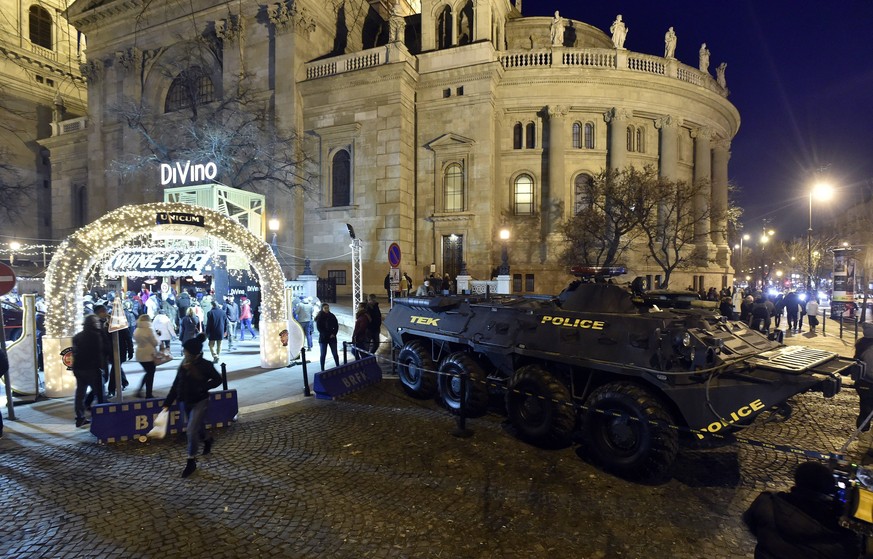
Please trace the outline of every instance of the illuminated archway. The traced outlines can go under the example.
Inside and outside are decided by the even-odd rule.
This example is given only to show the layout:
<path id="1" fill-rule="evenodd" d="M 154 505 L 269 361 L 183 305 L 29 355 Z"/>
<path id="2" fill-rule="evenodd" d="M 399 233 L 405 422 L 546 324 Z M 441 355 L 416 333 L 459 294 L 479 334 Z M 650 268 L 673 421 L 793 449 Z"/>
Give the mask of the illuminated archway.
<path id="1" fill-rule="evenodd" d="M 71 395 L 75 388 L 75 379 L 64 360 L 74 334 L 81 329 L 83 315 L 85 283 L 86 277 L 91 267 L 108 252 L 122 247 L 127 241 L 141 235 L 159 231 L 166 226 L 158 223 L 158 214 L 185 214 L 199 217 L 197 226 L 202 228 L 206 235 L 223 240 L 248 259 L 259 278 L 261 291 L 260 320 L 260 345 L 261 367 L 274 368 L 286 366 L 289 361 L 289 347 L 282 344 L 282 331 L 288 328 L 284 297 L 284 275 L 270 246 L 239 223 L 218 212 L 204 207 L 180 203 L 153 203 L 121 207 L 72 234 L 60 245 L 47 270 L 45 286 L 47 309 L 43 342 L 46 396 L 58 397 Z"/>

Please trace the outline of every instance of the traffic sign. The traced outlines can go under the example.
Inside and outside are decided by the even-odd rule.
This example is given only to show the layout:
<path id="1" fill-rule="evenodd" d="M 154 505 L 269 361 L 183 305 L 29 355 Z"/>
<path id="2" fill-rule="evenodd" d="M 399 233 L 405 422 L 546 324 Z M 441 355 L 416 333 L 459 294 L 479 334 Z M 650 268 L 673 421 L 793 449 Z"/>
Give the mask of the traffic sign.
<path id="1" fill-rule="evenodd" d="M 393 243 L 389 246 L 388 253 L 388 257 L 389 263 L 392 268 L 396 268 L 399 267 L 401 260 L 401 249 L 397 243 Z"/>
<path id="2" fill-rule="evenodd" d="M 16 283 L 16 277 L 13 270 L 7 264 L 0 263 L 0 295 L 5 295 L 12 291 Z M 398 255 L 399 253 L 399 247 L 398 249 Z"/>

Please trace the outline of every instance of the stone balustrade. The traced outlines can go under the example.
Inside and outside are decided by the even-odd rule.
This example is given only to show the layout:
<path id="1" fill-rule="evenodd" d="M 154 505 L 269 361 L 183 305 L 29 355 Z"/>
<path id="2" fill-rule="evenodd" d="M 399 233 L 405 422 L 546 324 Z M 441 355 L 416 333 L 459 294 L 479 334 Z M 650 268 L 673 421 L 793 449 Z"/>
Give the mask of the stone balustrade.
<path id="1" fill-rule="evenodd" d="M 52 136 L 58 136 L 83 130 L 88 127 L 88 117 L 79 117 L 77 118 L 51 123 L 52 129 Z"/>
<path id="2" fill-rule="evenodd" d="M 552 47 L 543 49 L 500 51 L 495 53 L 498 62 L 508 71 L 535 68 L 580 67 L 625 70 L 674 78 L 712 91 L 727 96 L 727 90 L 721 87 L 711 75 L 673 59 L 633 52 L 604 48 L 587 48 L 583 49 L 560 47 Z M 378 47 L 355 53 L 348 54 L 306 64 L 306 79 L 315 79 L 385 64 L 391 61 L 384 47 Z"/>

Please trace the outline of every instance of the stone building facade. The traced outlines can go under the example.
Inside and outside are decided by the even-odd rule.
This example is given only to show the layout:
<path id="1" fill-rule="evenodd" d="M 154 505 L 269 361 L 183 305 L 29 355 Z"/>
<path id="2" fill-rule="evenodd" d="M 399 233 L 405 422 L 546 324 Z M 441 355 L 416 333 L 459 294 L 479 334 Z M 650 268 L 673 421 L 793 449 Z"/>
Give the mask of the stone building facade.
<path id="1" fill-rule="evenodd" d="M 67 212 L 77 204 L 73 197 L 61 200 L 55 199 L 50 152 L 39 143 L 60 133 L 56 126 L 59 121 L 65 121 L 69 131 L 86 122 L 77 118 L 85 115 L 86 85 L 79 68 L 85 53 L 84 36 L 69 24 L 63 15 L 67 3 L 62 0 L 0 0 L 0 126 L 0 183 L 27 185 L 30 196 L 7 200 L 18 209 L 18 213 L 10 218 L 0 212 L 0 248 L 15 242 L 25 245 L 39 245 L 51 239 L 56 225 L 52 220 L 54 215 Z"/>
<path id="2" fill-rule="evenodd" d="M 165 108 L 175 78 L 165 70 L 182 54 L 182 41 L 204 37 L 217 46 L 198 62 L 216 100 L 243 75 L 277 128 L 295 132 L 313 164 L 308 188 L 263 191 L 283 224 L 278 243 L 294 255 L 284 261 L 291 276 L 301 273 L 305 256 L 319 275 L 350 281 L 348 222 L 362 240 L 365 292 L 379 292 L 388 269 L 387 248 L 396 241 L 403 252 L 401 267 L 417 282 L 429 273 L 457 275 L 464 264 L 473 278 L 489 279 L 500 261 L 499 228 L 513 231 L 507 246 L 516 291 L 554 292 L 567 283 L 567 266 L 558 259 L 562 243 L 557 224 L 573 215 L 579 185 L 604 168 L 653 165 L 666 178 L 709 184 L 706 199 L 714 218 L 702 249 L 713 263 L 704 269 L 674 274 L 671 286 L 721 287 L 730 283 L 729 249 L 724 232 L 730 145 L 741 121 L 724 88 L 709 73 L 675 60 L 616 48 L 607 33 L 579 21 L 565 19 L 557 39 L 552 38 L 552 17 L 524 17 L 509 0 L 349 0 L 342 2 L 215 3 L 204 1 L 148 4 L 129 0 L 77 0 L 69 10 L 70 22 L 89 37 L 88 110 L 87 153 L 54 143 L 53 148 L 72 155 L 63 174 L 87 179 L 89 220 L 123 204 L 160 200 L 157 175 L 123 179 L 105 171 L 117 154 L 143 151 L 142 139 L 108 108 L 122 98 Z M 655 282 L 659 272 L 637 257 L 628 261 L 631 277 L 642 274 Z M 55 216 L 57 234 L 71 222 Z"/>

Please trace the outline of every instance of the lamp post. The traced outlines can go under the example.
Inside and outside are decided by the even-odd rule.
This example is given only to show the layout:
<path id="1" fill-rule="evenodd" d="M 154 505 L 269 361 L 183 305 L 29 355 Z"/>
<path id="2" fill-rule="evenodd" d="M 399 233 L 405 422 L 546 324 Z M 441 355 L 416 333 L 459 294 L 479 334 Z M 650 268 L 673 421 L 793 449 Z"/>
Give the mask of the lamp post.
<path id="1" fill-rule="evenodd" d="M 775 230 L 768 230 L 765 224 L 762 230 L 762 235 L 760 240 L 761 244 L 761 290 L 763 291 L 765 288 L 765 251 L 765 245 L 769 240 L 771 236 L 775 235 Z"/>
<path id="2" fill-rule="evenodd" d="M 501 263 L 498 269 L 498 275 L 508 276 L 510 272 L 510 268 L 508 258 L 508 248 L 507 244 L 510 237 L 510 233 L 509 229 L 504 227 L 499 230 L 499 237 L 502 243 L 501 256 Z"/>
<path id="3" fill-rule="evenodd" d="M 278 259 L 277 235 L 280 225 L 280 221 L 275 217 L 268 220 L 268 227 L 272 234 L 271 247 L 274 254 Z"/>
<path id="4" fill-rule="evenodd" d="M 744 234 L 740 236 L 739 251 L 738 265 L 737 272 L 742 274 L 743 268 L 742 264 L 743 256 L 743 246 L 744 240 L 746 241 L 750 239 L 750 234 Z"/>
<path id="5" fill-rule="evenodd" d="M 812 274 L 813 270 L 812 263 L 812 243 L 813 223 L 812 219 L 813 197 L 823 201 L 828 200 L 832 197 L 833 191 L 832 187 L 828 183 L 820 182 L 813 186 L 809 193 L 809 216 L 807 246 L 808 250 L 807 259 L 807 277 L 806 288 L 808 292 L 812 290 Z"/>

